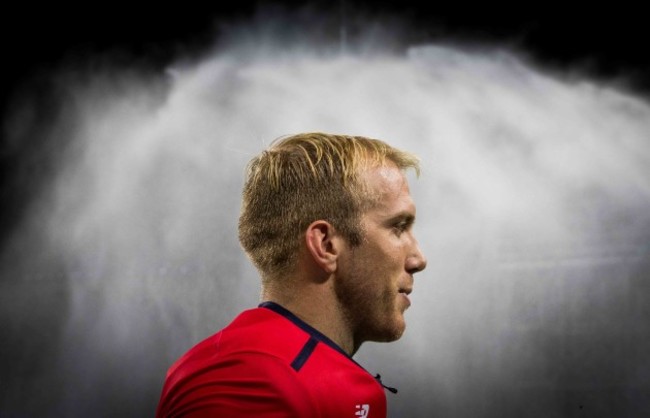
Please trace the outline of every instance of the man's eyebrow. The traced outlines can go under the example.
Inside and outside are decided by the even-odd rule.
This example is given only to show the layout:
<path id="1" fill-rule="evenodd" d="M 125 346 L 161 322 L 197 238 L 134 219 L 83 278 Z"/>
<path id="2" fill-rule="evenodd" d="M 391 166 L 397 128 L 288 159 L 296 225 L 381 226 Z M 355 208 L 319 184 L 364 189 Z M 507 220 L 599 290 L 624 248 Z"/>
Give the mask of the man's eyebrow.
<path id="1" fill-rule="evenodd" d="M 387 221 L 387 223 L 391 224 L 400 222 L 404 222 L 408 224 L 413 224 L 415 221 L 415 216 L 413 213 L 404 211 L 390 217 Z"/>

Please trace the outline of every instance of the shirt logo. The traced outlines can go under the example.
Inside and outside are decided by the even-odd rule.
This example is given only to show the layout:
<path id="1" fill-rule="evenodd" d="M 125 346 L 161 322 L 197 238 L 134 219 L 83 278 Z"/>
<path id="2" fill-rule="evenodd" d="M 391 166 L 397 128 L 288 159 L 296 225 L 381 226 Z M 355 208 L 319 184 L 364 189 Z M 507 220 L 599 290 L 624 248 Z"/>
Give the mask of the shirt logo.
<path id="1" fill-rule="evenodd" d="M 362 418 L 368 417 L 369 410 L 370 406 L 367 404 L 358 404 L 360 405 L 356 405 L 357 410 L 355 413 L 356 416 Z"/>

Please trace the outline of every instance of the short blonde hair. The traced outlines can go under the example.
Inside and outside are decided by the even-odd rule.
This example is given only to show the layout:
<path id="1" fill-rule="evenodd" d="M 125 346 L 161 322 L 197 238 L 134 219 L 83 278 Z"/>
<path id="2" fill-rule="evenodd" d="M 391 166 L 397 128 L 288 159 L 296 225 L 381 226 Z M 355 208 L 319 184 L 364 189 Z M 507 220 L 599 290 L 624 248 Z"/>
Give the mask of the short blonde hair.
<path id="1" fill-rule="evenodd" d="M 306 133 L 280 138 L 248 164 L 239 223 L 239 239 L 243 248 L 264 279 L 274 278 L 290 272 L 294 268 L 300 245 L 301 236 L 313 221 L 322 220 L 329 222 L 353 246 L 360 245 L 362 238 L 360 216 L 374 201 L 357 179 L 363 170 L 392 163 L 402 170 L 413 168 L 419 176 L 419 159 L 412 154 L 396 149 L 379 140 L 358 136 L 336 135 L 316 132 Z"/>

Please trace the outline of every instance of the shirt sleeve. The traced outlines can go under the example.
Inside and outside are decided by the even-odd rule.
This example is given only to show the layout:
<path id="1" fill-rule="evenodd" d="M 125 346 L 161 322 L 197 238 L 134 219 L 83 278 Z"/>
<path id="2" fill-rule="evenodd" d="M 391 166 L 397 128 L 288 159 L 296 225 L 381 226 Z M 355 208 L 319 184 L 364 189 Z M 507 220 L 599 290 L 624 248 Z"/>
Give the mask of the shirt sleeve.
<path id="1" fill-rule="evenodd" d="M 217 364 L 203 365 L 188 365 L 168 376 L 155 418 L 196 418 L 219 417 L 258 417 L 281 418 L 319 417 L 318 412 L 310 395 L 298 378 L 297 372 L 280 359 L 261 353 L 240 353 L 235 356 L 223 358 Z"/>

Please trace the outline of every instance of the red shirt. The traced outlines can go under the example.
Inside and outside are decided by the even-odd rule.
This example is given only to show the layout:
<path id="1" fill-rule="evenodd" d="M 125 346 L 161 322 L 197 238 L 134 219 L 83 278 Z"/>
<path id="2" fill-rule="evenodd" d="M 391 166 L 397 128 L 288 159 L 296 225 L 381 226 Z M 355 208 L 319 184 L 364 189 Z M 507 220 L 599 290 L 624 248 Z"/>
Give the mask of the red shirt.
<path id="1" fill-rule="evenodd" d="M 169 369 L 155 418 L 250 417 L 349 418 L 386 418 L 386 400 L 381 382 L 371 375 L 328 338 L 279 305 L 266 301 L 260 307 L 243 312 L 229 326 L 193 347 Z"/>

